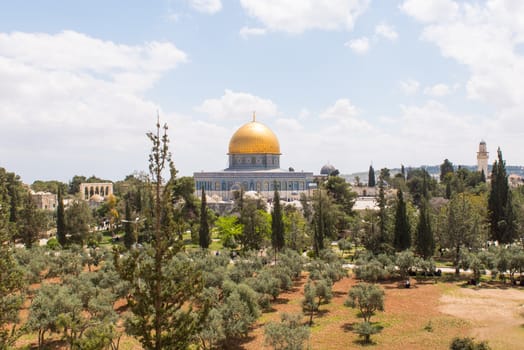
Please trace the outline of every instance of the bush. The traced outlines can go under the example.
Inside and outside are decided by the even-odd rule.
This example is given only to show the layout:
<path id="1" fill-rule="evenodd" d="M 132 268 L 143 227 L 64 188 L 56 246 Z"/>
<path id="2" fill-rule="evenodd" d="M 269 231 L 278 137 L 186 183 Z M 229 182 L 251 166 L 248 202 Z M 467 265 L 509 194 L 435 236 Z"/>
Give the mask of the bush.
<path id="1" fill-rule="evenodd" d="M 246 279 L 246 283 L 255 291 L 263 296 L 264 295 L 270 296 L 274 299 L 276 299 L 280 292 L 280 282 L 277 278 L 273 277 L 271 273 L 266 270 L 264 270 L 255 277 L 250 278 Z M 259 305 L 267 310 L 269 306 L 266 298 L 260 298 L 264 303 Z"/>
<path id="2" fill-rule="evenodd" d="M 363 338 L 364 343 L 370 343 L 371 341 L 371 335 L 381 332 L 381 328 L 368 322 L 364 321 L 365 322 L 358 323 L 353 329 L 354 332 Z"/>
<path id="3" fill-rule="evenodd" d="M 367 282 L 375 282 L 386 279 L 390 277 L 389 273 L 384 269 L 382 264 L 376 260 L 372 260 L 361 265 L 357 265 L 354 270 L 357 278 Z"/>
<path id="4" fill-rule="evenodd" d="M 46 245 L 49 249 L 53 250 L 57 250 L 61 249 L 61 246 L 57 239 L 54 237 L 52 238 L 51 238 L 47 241 Z"/>
<path id="5" fill-rule="evenodd" d="M 450 350 L 488 350 L 492 349 L 488 346 L 487 342 L 481 342 L 477 343 L 471 338 L 467 337 L 463 338 L 457 338 L 454 338 L 450 346 Z"/>
<path id="6" fill-rule="evenodd" d="M 289 268 L 292 273 L 291 278 L 295 279 L 299 278 L 303 268 L 303 257 L 294 250 L 286 249 L 280 255 L 278 264 L 281 264 L 286 267 Z"/>
<path id="7" fill-rule="evenodd" d="M 265 344 L 271 346 L 276 350 L 299 350 L 303 349 L 303 345 L 309 338 L 309 328 L 301 323 L 302 318 L 302 314 L 289 314 L 285 313 L 281 315 L 281 323 L 270 322 L 265 328 Z"/>

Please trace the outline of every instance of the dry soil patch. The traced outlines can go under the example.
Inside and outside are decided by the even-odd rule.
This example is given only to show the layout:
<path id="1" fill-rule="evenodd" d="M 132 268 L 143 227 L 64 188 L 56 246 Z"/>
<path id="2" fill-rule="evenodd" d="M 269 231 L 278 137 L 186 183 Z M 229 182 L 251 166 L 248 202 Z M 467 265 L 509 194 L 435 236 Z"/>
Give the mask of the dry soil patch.
<path id="1" fill-rule="evenodd" d="M 459 288 L 447 293 L 440 298 L 441 305 L 439 309 L 443 313 L 467 320 L 472 322 L 472 328 L 468 334 L 479 340 L 487 340 L 493 349 L 522 349 L 524 342 L 524 318 L 522 314 L 524 311 L 524 291 L 517 289 L 503 289 Z"/>

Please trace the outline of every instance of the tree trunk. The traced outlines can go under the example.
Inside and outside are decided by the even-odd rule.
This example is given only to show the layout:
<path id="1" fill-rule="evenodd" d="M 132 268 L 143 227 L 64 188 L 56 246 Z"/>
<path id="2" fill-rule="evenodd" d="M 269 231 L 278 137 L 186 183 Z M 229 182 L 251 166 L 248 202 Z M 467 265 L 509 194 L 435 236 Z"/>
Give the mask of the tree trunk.
<path id="1" fill-rule="evenodd" d="M 455 268 L 455 275 L 457 275 L 457 277 L 460 273 L 459 261 L 460 257 L 460 246 L 459 244 L 456 248 L 455 261 L 454 260 Z"/>

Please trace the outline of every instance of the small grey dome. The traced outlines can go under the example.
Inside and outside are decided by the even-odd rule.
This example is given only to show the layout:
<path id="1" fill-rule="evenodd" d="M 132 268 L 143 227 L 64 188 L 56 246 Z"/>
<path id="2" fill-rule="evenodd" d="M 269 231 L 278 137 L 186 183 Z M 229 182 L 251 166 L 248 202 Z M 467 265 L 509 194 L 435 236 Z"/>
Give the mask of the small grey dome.
<path id="1" fill-rule="evenodd" d="M 327 164 L 321 167 L 320 174 L 323 175 L 329 175 L 337 169 L 334 166 L 330 164 Z"/>

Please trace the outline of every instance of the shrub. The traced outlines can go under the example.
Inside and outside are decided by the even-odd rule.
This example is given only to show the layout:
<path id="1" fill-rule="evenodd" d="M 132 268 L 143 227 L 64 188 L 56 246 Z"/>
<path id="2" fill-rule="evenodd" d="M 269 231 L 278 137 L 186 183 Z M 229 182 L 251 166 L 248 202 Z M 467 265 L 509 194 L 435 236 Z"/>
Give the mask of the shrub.
<path id="1" fill-rule="evenodd" d="M 57 239 L 54 237 L 52 238 L 51 238 L 47 241 L 46 245 L 49 249 L 53 250 L 57 250 L 61 249 L 61 246 Z"/>
<path id="2" fill-rule="evenodd" d="M 270 322 L 265 328 L 265 344 L 271 346 L 276 350 L 299 350 L 303 349 L 304 344 L 309 338 L 309 328 L 301 324 L 302 314 L 289 314 L 285 313 L 281 315 L 281 323 Z"/>
<path id="3" fill-rule="evenodd" d="M 450 346 L 450 350 L 488 350 L 492 349 L 488 346 L 487 342 L 481 342 L 477 343 L 471 338 L 467 337 L 463 338 L 457 338 L 454 338 Z"/>
<path id="4" fill-rule="evenodd" d="M 374 325 L 369 322 L 363 321 L 365 322 L 358 323 L 353 329 L 354 332 L 363 338 L 364 343 L 370 343 L 371 341 L 371 335 L 378 333 L 382 330 L 376 325 Z"/>

